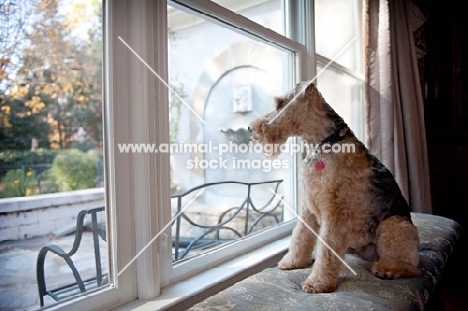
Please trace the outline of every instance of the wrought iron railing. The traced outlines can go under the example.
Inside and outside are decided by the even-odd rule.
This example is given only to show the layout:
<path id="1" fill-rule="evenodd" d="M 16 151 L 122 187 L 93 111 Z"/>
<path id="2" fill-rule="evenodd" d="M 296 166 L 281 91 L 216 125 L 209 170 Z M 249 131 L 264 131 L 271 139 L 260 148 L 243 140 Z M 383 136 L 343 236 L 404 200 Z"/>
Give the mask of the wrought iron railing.
<path id="1" fill-rule="evenodd" d="M 73 242 L 73 247 L 69 252 L 65 252 L 62 248 L 57 245 L 50 245 L 42 247 L 37 258 L 36 273 L 40 303 L 41 307 L 44 306 L 44 297 L 49 296 L 58 301 L 64 298 L 75 295 L 78 293 L 83 293 L 92 288 L 100 287 L 108 282 L 107 273 L 103 273 L 101 265 L 101 257 L 99 245 L 99 239 L 106 241 L 106 230 L 98 222 L 98 213 L 106 211 L 104 207 L 99 207 L 80 211 L 77 217 L 76 224 L 75 238 Z M 72 259 L 73 255 L 77 252 L 80 246 L 85 228 L 84 220 L 87 215 L 91 215 L 91 230 L 93 238 L 94 256 L 95 262 L 96 276 L 88 279 L 83 280 L 81 275 L 74 263 Z M 48 251 L 63 258 L 69 267 L 74 277 L 75 281 L 66 285 L 51 289 L 47 289 L 45 275 L 45 259 Z"/>
<path id="2" fill-rule="evenodd" d="M 177 199 L 175 215 L 180 214 L 172 225 L 175 226 L 172 242 L 173 250 L 173 261 L 176 262 L 185 258 L 193 249 L 204 247 L 204 248 L 213 247 L 229 240 L 220 238 L 220 230 L 226 230 L 231 231 L 238 238 L 249 235 L 261 221 L 267 217 L 273 218 L 276 224 L 280 224 L 279 214 L 282 218 L 282 213 L 279 213 L 280 206 L 282 206 L 281 200 L 278 200 L 274 194 L 269 195 L 267 202 L 261 207 L 257 207 L 254 203 L 252 197 L 252 188 L 261 185 L 272 184 L 276 195 L 278 191 L 279 187 L 283 180 L 273 180 L 264 182 L 252 183 L 233 181 L 228 181 L 212 183 L 208 183 L 192 188 L 184 193 L 171 196 L 171 199 Z M 187 212 L 182 212 L 182 200 L 199 189 L 231 184 L 242 185 L 246 187 L 244 199 L 241 204 L 227 209 L 219 215 L 217 223 L 213 225 L 205 225 L 197 223 L 189 216 Z M 181 221 L 185 221 L 192 226 L 204 229 L 204 232 L 193 238 L 188 238 L 181 235 Z M 246 214 L 242 215 L 244 223 L 242 232 L 229 225 L 239 220 L 242 210 Z M 212 233 L 214 233 L 214 237 L 210 239 L 205 238 Z M 252 220 L 250 216 L 254 216 Z"/>
<path id="3" fill-rule="evenodd" d="M 239 238 L 250 234 L 262 220 L 268 217 L 272 218 L 275 224 L 279 224 L 282 220 L 281 200 L 277 199 L 275 195 L 261 196 L 265 203 L 259 208 L 254 203 L 252 197 L 252 187 L 271 184 L 276 195 L 283 180 L 275 180 L 266 182 L 250 183 L 231 181 L 202 184 L 183 193 L 171 196 L 172 200 L 177 200 L 175 214 L 181 213 L 173 223 L 175 233 L 172 240 L 173 252 L 173 261 L 177 262 L 187 257 L 191 251 L 212 247 L 232 239 L 223 238 L 220 233 L 223 229 L 229 231 Z M 57 301 L 67 297 L 75 295 L 103 285 L 108 282 L 107 274 L 101 268 L 101 256 L 99 246 L 99 240 L 106 241 L 106 232 L 103 224 L 98 223 L 98 214 L 105 211 L 104 206 L 87 210 L 82 210 L 77 217 L 75 235 L 72 249 L 68 252 L 56 245 L 43 246 L 38 255 L 36 269 L 39 295 L 41 308 L 44 304 L 44 297 L 49 296 Z M 222 185 L 235 185 L 245 186 L 245 196 L 241 196 L 241 202 L 238 206 L 230 207 L 222 211 L 217 218 L 216 225 L 202 225 L 193 220 L 186 211 L 182 212 L 182 201 L 196 191 L 202 189 Z M 89 229 L 92 233 L 93 241 L 96 276 L 88 279 L 83 279 L 74 263 L 72 258 L 79 248 L 85 228 L 84 220 L 87 215 L 91 216 L 92 221 Z M 49 252 L 59 256 L 65 260 L 72 272 L 74 279 L 69 284 L 52 289 L 46 288 L 45 269 L 45 258 Z M 193 238 L 184 237 L 181 233 L 181 221 L 185 221 L 191 226 L 203 229 L 203 233 Z M 244 221 L 242 231 L 234 228 L 233 223 L 240 220 Z M 212 233 L 212 237 L 206 237 Z"/>

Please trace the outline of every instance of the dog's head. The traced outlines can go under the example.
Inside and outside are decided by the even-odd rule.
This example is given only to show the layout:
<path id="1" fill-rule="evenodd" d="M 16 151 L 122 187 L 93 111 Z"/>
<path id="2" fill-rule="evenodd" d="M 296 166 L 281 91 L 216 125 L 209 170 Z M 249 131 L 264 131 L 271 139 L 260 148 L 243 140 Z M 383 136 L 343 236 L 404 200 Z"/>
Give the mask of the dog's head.
<path id="1" fill-rule="evenodd" d="M 285 143 L 288 138 L 294 136 L 301 136 L 308 131 L 311 122 L 313 123 L 318 111 L 320 110 L 324 101 L 314 83 L 303 82 L 297 84 L 295 88 L 287 92 L 283 95 L 274 98 L 274 110 L 251 122 L 249 126 L 249 130 L 253 139 L 263 145 L 263 150 L 267 156 L 271 156 L 279 154 L 280 146 Z"/>

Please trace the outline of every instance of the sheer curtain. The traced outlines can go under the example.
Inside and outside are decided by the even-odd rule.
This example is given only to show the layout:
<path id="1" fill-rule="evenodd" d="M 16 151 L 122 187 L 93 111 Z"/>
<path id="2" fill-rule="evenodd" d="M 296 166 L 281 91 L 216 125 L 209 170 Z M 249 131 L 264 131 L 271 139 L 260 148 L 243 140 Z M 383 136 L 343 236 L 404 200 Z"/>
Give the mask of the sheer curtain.
<path id="1" fill-rule="evenodd" d="M 394 174 L 403 194 L 410 204 L 412 211 L 430 213 L 432 212 L 424 117 L 423 99 L 419 76 L 417 59 L 418 55 L 413 34 L 424 25 L 425 15 L 412 0 L 366 0 L 366 102 L 367 116 L 366 124 L 367 140 L 367 146 L 372 153 L 378 156 L 381 160 Z"/>

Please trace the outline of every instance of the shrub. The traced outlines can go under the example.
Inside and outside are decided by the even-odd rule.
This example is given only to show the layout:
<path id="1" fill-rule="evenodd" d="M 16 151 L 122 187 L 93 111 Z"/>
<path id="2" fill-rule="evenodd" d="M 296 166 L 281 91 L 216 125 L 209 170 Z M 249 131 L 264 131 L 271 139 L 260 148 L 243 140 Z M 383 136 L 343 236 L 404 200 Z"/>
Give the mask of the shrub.
<path id="1" fill-rule="evenodd" d="M 29 196 L 34 195 L 38 193 L 37 188 L 37 179 L 33 170 L 29 170 L 25 171 L 24 169 L 16 169 L 12 170 L 9 170 L 6 174 L 2 179 L 3 189 L 2 197 L 6 198 L 9 197 L 18 197 Z"/>
<path id="2" fill-rule="evenodd" d="M 83 152 L 77 149 L 67 149 L 61 151 L 54 159 L 52 166 L 47 175 L 49 176 L 52 182 L 56 185 L 59 192 L 83 189 L 94 188 L 97 184 L 97 163 L 98 157 L 94 155 Z"/>

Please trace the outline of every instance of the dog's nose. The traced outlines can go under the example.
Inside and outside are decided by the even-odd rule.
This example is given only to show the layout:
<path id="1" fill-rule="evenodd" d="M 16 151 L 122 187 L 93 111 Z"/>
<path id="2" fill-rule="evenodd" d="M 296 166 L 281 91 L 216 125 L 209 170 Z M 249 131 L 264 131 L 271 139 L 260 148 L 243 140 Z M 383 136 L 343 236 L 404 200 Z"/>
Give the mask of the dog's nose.
<path id="1" fill-rule="evenodd" d="M 253 131 L 249 128 L 251 127 L 248 127 L 248 131 L 251 132 Z"/>

